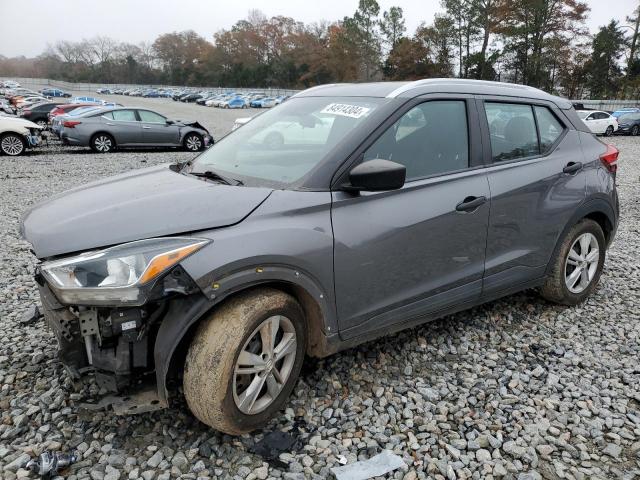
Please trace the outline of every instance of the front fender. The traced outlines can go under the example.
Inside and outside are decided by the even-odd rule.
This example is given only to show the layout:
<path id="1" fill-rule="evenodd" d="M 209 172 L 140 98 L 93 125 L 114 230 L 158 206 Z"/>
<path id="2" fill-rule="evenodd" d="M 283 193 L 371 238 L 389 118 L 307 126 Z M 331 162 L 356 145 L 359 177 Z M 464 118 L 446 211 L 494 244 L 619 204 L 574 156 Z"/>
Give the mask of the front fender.
<path id="1" fill-rule="evenodd" d="M 211 284 L 205 292 L 172 300 L 164 317 L 155 340 L 154 356 L 158 394 L 166 402 L 168 398 L 167 380 L 172 360 L 178 347 L 190 330 L 214 308 L 235 293 L 264 284 L 282 284 L 301 289 L 313 300 L 320 310 L 319 326 L 320 330 L 316 334 L 326 338 L 337 332 L 337 322 L 334 309 L 331 304 L 330 298 L 306 272 L 291 267 L 280 265 L 256 265 L 238 270 Z M 324 338 L 315 340 L 323 344 Z"/>

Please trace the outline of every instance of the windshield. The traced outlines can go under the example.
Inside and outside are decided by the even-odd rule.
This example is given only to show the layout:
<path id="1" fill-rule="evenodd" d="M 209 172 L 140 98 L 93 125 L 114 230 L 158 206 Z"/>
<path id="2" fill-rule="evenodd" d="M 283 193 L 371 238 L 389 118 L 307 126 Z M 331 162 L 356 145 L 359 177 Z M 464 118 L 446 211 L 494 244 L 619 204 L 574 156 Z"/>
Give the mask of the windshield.
<path id="1" fill-rule="evenodd" d="M 71 116 L 78 116 L 89 112 L 95 110 L 100 110 L 103 108 L 101 107 L 95 107 L 91 106 L 89 107 L 80 107 L 73 110 L 69 113 L 66 115 Z"/>
<path id="2" fill-rule="evenodd" d="M 191 173 L 202 173 L 208 170 L 236 179 L 256 179 L 279 185 L 287 185 L 299 180 L 323 160 L 337 143 L 388 99 L 363 97 L 304 97 L 292 99 L 255 118 L 214 145 L 194 161 Z"/>
<path id="3" fill-rule="evenodd" d="M 634 109 L 625 109 L 627 110 L 622 110 L 616 111 L 612 113 L 612 116 L 617 117 L 618 117 L 631 113 L 638 111 Z"/>
<path id="4" fill-rule="evenodd" d="M 640 113 L 624 113 L 618 119 L 620 123 L 638 121 L 640 118 Z"/>

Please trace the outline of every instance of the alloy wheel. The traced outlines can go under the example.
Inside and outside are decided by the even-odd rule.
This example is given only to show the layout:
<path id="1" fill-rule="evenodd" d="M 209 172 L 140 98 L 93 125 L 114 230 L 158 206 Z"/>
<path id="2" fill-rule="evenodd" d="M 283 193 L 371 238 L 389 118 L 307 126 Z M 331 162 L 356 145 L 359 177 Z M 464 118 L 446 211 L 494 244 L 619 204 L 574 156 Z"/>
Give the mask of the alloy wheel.
<path id="1" fill-rule="evenodd" d="M 42 127 L 46 127 L 47 126 L 47 122 L 44 120 L 39 120 L 35 123 L 38 125 Z"/>
<path id="2" fill-rule="evenodd" d="M 254 415 L 264 410 L 274 402 L 286 384 L 291 374 L 296 360 L 297 342 L 296 331 L 290 319 L 281 315 L 275 315 L 265 319 L 251 334 L 239 354 L 234 368 L 233 387 L 233 397 L 237 408 L 243 413 L 249 415 Z"/>
<path id="3" fill-rule="evenodd" d="M 201 149 L 202 143 L 200 139 L 197 135 L 190 135 L 186 140 L 186 147 L 187 149 L 193 151 L 197 151 Z"/>
<path id="4" fill-rule="evenodd" d="M 610 126 L 606 128 L 605 136 L 611 136 L 613 133 L 613 128 L 614 127 Z"/>
<path id="5" fill-rule="evenodd" d="M 0 147 L 3 153 L 12 156 L 16 156 L 21 154 L 24 150 L 24 142 L 20 138 L 12 134 L 10 134 L 3 137 L 0 143 Z"/>
<path id="6" fill-rule="evenodd" d="M 111 140 L 108 136 L 104 135 L 99 135 L 101 136 L 96 137 L 94 141 L 94 145 L 96 150 L 102 153 L 106 153 L 111 150 L 113 145 Z"/>
<path id="7" fill-rule="evenodd" d="M 575 294 L 581 293 L 589 287 L 597 271 L 600 257 L 598 242 L 595 236 L 591 233 L 583 233 L 574 242 L 570 249 L 565 262 L 565 284 L 569 291 Z"/>
<path id="8" fill-rule="evenodd" d="M 637 136 L 640 130 L 638 126 L 637 125 L 633 127 L 631 133 L 632 136 Z"/>

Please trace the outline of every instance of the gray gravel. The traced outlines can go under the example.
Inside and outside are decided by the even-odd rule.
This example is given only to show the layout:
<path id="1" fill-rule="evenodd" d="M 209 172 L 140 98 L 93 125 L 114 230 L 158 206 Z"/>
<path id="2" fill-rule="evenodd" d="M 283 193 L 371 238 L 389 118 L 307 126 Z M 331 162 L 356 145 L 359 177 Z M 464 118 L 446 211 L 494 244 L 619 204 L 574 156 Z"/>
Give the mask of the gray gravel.
<path id="1" fill-rule="evenodd" d="M 407 467 L 390 475 L 394 478 L 476 479 L 481 478 L 531 479 L 640 478 L 640 287 L 640 187 L 640 141 L 635 138 L 614 138 L 621 150 L 619 180 L 623 220 L 607 260 L 600 287 L 585 305 L 568 309 L 543 302 L 534 292 L 526 292 L 317 361 L 308 362 L 285 413 L 268 428 L 291 428 L 297 416 L 317 429 L 303 437 L 303 449 L 279 456 L 285 466 L 273 467 L 249 451 L 249 446 L 263 434 L 233 438 L 212 431 L 193 419 L 182 401 L 172 410 L 128 417 L 79 412 L 76 405 L 96 389 L 88 388 L 76 393 L 55 354 L 55 340 L 41 322 L 22 326 L 22 317 L 38 299 L 32 278 L 35 261 L 17 232 L 19 216 L 32 204 L 65 189 L 118 172 L 192 156 L 182 152 L 125 152 L 97 156 L 83 149 L 49 148 L 18 159 L 0 158 L 0 411 L 0 477 L 8 480 L 25 477 L 24 463 L 45 449 L 77 449 L 81 457 L 68 478 L 106 480 L 142 478 L 146 480 L 236 478 L 328 478 L 330 467 L 369 458 L 387 448 L 404 458 Z"/>

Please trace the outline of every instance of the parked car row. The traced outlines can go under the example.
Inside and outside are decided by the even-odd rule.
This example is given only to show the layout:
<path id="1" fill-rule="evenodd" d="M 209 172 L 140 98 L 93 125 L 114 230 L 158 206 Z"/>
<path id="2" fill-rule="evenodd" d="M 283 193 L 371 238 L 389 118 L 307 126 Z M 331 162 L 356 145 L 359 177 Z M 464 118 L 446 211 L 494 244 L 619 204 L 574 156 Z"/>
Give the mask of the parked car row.
<path id="1" fill-rule="evenodd" d="M 104 153 L 112 151 L 116 148 L 143 147 L 177 147 L 196 152 L 213 144 L 213 138 L 207 129 L 196 121 L 172 120 L 150 109 L 125 107 L 93 96 L 80 96 L 72 97 L 45 89 L 40 92 L 51 93 L 50 97 L 39 96 L 34 92 L 11 83 L 3 82 L 0 97 L 0 115 L 7 114 L 11 116 L 0 116 L 0 152 L 11 156 L 20 155 L 29 148 L 41 145 L 43 132 L 46 128 L 66 145 L 91 147 L 96 152 Z"/>
<path id="2" fill-rule="evenodd" d="M 280 104 L 286 100 L 289 96 L 269 97 L 256 93 L 244 93 L 242 94 L 233 92 L 218 94 L 208 92 L 186 93 L 178 93 L 172 97 L 175 101 L 190 102 L 194 102 L 200 105 L 212 107 L 225 108 L 270 108 Z"/>
<path id="3" fill-rule="evenodd" d="M 203 106 L 226 108 L 270 108 L 280 104 L 290 97 L 285 95 L 277 96 L 267 96 L 264 94 L 255 92 L 245 93 L 241 93 L 230 91 L 223 93 L 217 93 L 205 90 L 183 89 L 143 88 L 126 89 L 101 87 L 95 91 L 100 94 L 111 94 L 152 98 L 171 98 L 175 101 L 180 101 L 186 103 L 196 103 Z"/>

